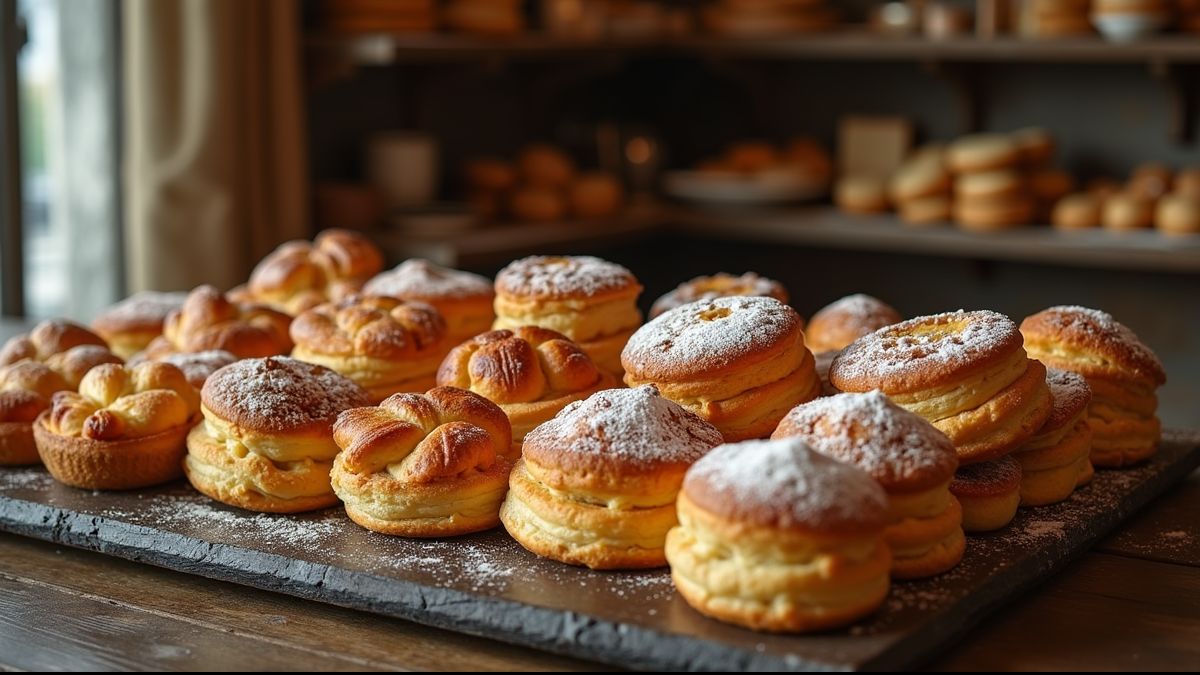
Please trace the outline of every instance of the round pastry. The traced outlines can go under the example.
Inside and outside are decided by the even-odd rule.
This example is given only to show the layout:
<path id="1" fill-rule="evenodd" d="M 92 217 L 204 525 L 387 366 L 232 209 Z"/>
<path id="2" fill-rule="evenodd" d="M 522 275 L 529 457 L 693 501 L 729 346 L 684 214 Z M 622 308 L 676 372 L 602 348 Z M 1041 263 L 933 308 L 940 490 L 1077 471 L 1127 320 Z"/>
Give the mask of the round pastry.
<path id="1" fill-rule="evenodd" d="M 1093 434 L 1091 460 L 1094 465 L 1104 467 L 1119 467 L 1146 459 L 1155 453 L 1161 432 L 1155 390 L 1166 382 L 1166 373 L 1156 355 L 1129 329 L 1104 312 L 1076 306 L 1055 306 L 1026 318 L 1020 326 L 1030 355 L 1050 367 L 1077 372 L 1087 380 L 1093 394 L 1087 417 Z"/>
<path id="2" fill-rule="evenodd" d="M 57 392 L 70 389 L 68 383 L 57 373 L 44 364 L 29 360 L 23 360 L 0 368 L 0 466 L 16 466 L 40 463 L 33 435 L 33 423 L 42 412 L 50 407 L 52 395 Z"/>
<path id="3" fill-rule="evenodd" d="M 650 310 L 649 318 L 654 318 L 671 309 L 700 300 L 708 300 L 720 297 L 753 296 L 772 297 L 784 303 L 788 302 L 789 296 L 785 287 L 780 283 L 751 272 L 736 276 L 722 272 L 709 276 L 699 276 L 681 284 L 655 301 Z"/>
<path id="4" fill-rule="evenodd" d="M 63 319 L 53 319 L 40 322 L 27 334 L 14 336 L 8 340 L 0 351 L 0 366 L 11 364 L 24 359 L 44 361 L 51 356 L 81 345 L 96 345 L 107 348 L 103 339 L 82 326 Z"/>
<path id="5" fill-rule="evenodd" d="M 899 217 L 905 224 L 915 226 L 924 226 L 950 222 L 953 216 L 953 202 L 950 197 L 941 195 L 903 201 L 898 204 Z"/>
<path id="6" fill-rule="evenodd" d="M 953 209 L 954 222 L 961 228 L 970 231 L 984 233 L 1003 231 L 1031 223 L 1034 215 L 1034 203 L 1029 197 L 1015 199 L 995 200 L 956 200 Z"/>
<path id="7" fill-rule="evenodd" d="M 205 421 L 195 426 L 187 436 L 187 456 L 183 466 L 189 481 L 197 490 L 215 500 L 252 511 L 294 513 L 329 507 L 339 502 L 330 484 L 331 465 L 339 450 L 331 431 L 339 412 L 368 405 L 367 394 L 359 385 L 327 368 L 281 356 L 241 360 L 210 375 L 201 391 L 201 412 Z"/>
<path id="8" fill-rule="evenodd" d="M 962 506 L 962 528 L 969 533 L 992 531 L 1006 526 L 1014 517 L 1020 502 L 1022 475 L 1021 464 L 1009 455 L 992 461 L 960 467 L 950 485 L 950 492 Z"/>
<path id="9" fill-rule="evenodd" d="M 347 514 L 356 523 L 378 533 L 415 537 L 446 537 L 485 530 L 497 526 L 512 464 L 502 456 L 512 443 L 508 420 L 497 406 L 481 396 L 457 388 L 439 387 L 422 394 L 402 393 L 388 397 L 377 407 L 352 408 L 341 413 L 333 427 L 333 438 L 339 448 L 331 473 L 332 489 L 344 503 Z"/>
<path id="10" fill-rule="evenodd" d="M 553 417 L 569 403 L 587 398 L 599 390 L 613 388 L 618 385 L 611 374 L 598 368 L 581 348 L 558 332 L 534 326 L 526 326 L 511 330 L 498 330 L 485 333 L 456 347 L 443 361 L 437 373 L 437 386 L 466 389 L 485 397 L 499 406 L 507 416 L 512 426 L 512 449 L 504 448 L 503 455 L 519 457 L 523 440 L 532 429 Z"/>
<path id="11" fill-rule="evenodd" d="M 446 322 L 450 344 L 457 344 L 490 329 L 495 317 L 493 306 L 495 296 L 492 281 L 484 276 L 440 266 L 427 260 L 415 258 L 407 260 L 391 270 L 384 272 L 367 282 L 363 289 L 363 294 L 395 297 L 402 300 L 425 302 L 438 310 Z"/>
<path id="12" fill-rule="evenodd" d="M 34 424 L 34 435 L 39 455 L 51 474 L 60 482 L 76 487 L 92 489 L 130 489 L 163 483 L 180 477 L 187 432 L 196 423 L 199 404 L 197 393 L 187 382 L 182 372 L 170 364 L 149 362 L 130 368 L 116 364 L 102 364 L 89 371 L 80 383 L 79 392 L 61 391 L 55 394 L 50 409 L 42 413 Z"/>
<path id="13" fill-rule="evenodd" d="M 1200 234 L 1200 196 L 1191 196 L 1183 194 L 1169 194 L 1158 201 L 1155 216 L 1155 224 L 1158 230 L 1166 234 L 1179 235 Z"/>
<path id="14" fill-rule="evenodd" d="M 1053 158 L 1056 146 L 1053 136 L 1045 129 L 1037 127 L 1028 127 L 1012 132 L 1010 136 L 1017 149 L 1021 163 L 1027 167 L 1042 167 L 1049 163 Z"/>
<path id="15" fill-rule="evenodd" d="M 142 354 L 148 360 L 159 360 L 173 353 L 225 350 L 240 358 L 254 358 L 289 353 L 293 347 L 288 332 L 291 319 L 288 315 L 263 306 L 233 303 L 212 286 L 202 285 L 193 290 L 188 296 L 182 308 L 171 313 L 164 324 L 163 335 L 153 341 Z"/>
<path id="16" fill-rule="evenodd" d="M 900 203 L 948 194 L 952 186 L 952 176 L 946 168 L 941 153 L 931 154 L 927 153 L 913 157 L 905 161 L 892 177 L 889 184 L 889 193 L 893 202 Z"/>
<path id="17" fill-rule="evenodd" d="M 642 318 L 635 301 L 643 288 L 632 273 L 622 266 L 590 256 L 532 256 L 512 262 L 496 276 L 495 329 L 512 329 L 527 325 L 541 326 L 561 333 L 578 344 L 598 366 L 616 375 L 621 375 L 620 354 L 629 337 L 640 324 Z"/>
<path id="18" fill-rule="evenodd" d="M 571 213 L 577 218 L 599 218 L 611 216 L 619 211 L 623 202 L 623 187 L 616 177 L 606 172 L 590 172 L 581 175 L 571 183 L 568 195 Z"/>
<path id="19" fill-rule="evenodd" d="M 143 291 L 114 304 L 99 314 L 92 322 L 92 329 L 106 341 L 114 353 L 125 359 L 147 347 L 151 341 L 162 334 L 164 323 L 169 313 L 180 308 L 186 297 L 186 293 L 166 293 Z"/>
<path id="20" fill-rule="evenodd" d="M 366 389 L 371 403 L 376 403 L 395 393 L 406 392 L 418 393 L 434 387 L 438 366 L 449 350 L 445 321 L 433 307 L 422 302 L 400 300 L 392 297 L 352 295 L 338 302 L 321 305 L 300 314 L 291 324 L 290 335 L 295 344 L 291 357 L 299 360 L 324 366 L 350 379 Z"/>
<path id="21" fill-rule="evenodd" d="M 523 180 L 529 185 L 552 189 L 566 188 L 574 177 L 576 172 L 573 160 L 565 153 L 556 147 L 546 144 L 534 144 L 522 149 L 517 160 L 518 170 Z"/>
<path id="22" fill-rule="evenodd" d="M 865 394 L 839 394 L 800 405 L 789 412 L 772 435 L 773 439 L 798 437 L 819 453 L 863 470 L 876 480 L 889 496 L 889 523 L 884 534 L 892 554 L 892 577 L 906 579 L 932 576 L 947 571 L 959 563 L 965 550 L 961 508 L 948 489 L 959 463 L 953 443 L 926 420 L 892 403 L 881 393 L 876 391 Z"/>
<path id="23" fill-rule="evenodd" d="M 835 202 L 840 209 L 848 213 L 861 214 L 872 214 L 886 212 L 889 205 L 886 182 L 879 178 L 872 176 L 861 175 L 857 176 L 844 176 L 838 180 L 835 186 Z"/>
<path id="24" fill-rule="evenodd" d="M 1173 186 L 1174 192 L 1180 195 L 1188 196 L 1196 199 L 1200 199 L 1200 168 L 1190 168 L 1181 170 L 1175 175 Z"/>
<path id="25" fill-rule="evenodd" d="M 383 256 L 377 247 L 362 234 L 349 230 L 331 229 L 320 233 L 313 242 L 293 241 L 282 244 L 255 267 L 245 290 L 253 300 L 293 316 L 307 309 L 330 300 L 336 300 L 359 290 L 366 281 L 380 272 L 383 266 Z"/>
<path id="26" fill-rule="evenodd" d="M 1052 224 L 1055 228 L 1068 230 L 1098 228 L 1101 224 L 1101 216 L 1103 200 L 1089 193 L 1076 193 L 1063 198 L 1056 203 L 1052 212 Z"/>
<path id="27" fill-rule="evenodd" d="M 1026 196 L 1029 187 L 1022 172 L 1010 169 L 990 171 L 966 174 L 958 177 L 953 185 L 956 198 L 963 200 L 979 201 L 994 200 L 999 201 L 1020 199 Z"/>
<path id="28" fill-rule="evenodd" d="M 517 172 L 515 167 L 510 163 L 502 159 L 490 157 L 483 157 L 470 160 L 464 165 L 464 175 L 468 188 L 472 191 L 498 192 L 512 189 L 517 184 Z"/>
<path id="29" fill-rule="evenodd" d="M 882 488 L 863 471 L 814 452 L 799 438 L 746 442 L 719 446 L 700 460 L 687 473 L 678 500 L 679 525 L 667 535 L 666 552 L 674 584 L 688 604 L 709 617 L 757 630 L 795 632 L 825 629 L 847 624 L 874 611 L 888 595 L 891 555 L 882 534 L 888 522 L 888 499 Z"/>
<path id="30" fill-rule="evenodd" d="M 567 212 L 567 203 L 564 194 L 555 188 L 533 185 L 528 185 L 514 191 L 510 198 L 509 209 L 514 218 L 521 221 L 540 222 L 552 222 L 564 219 Z"/>
<path id="31" fill-rule="evenodd" d="M 879 389 L 895 403 L 927 419 L 954 442 L 962 465 L 983 462 L 1008 454 L 1029 439 L 1043 425 L 1052 408 L 1043 365 L 1027 357 L 1018 328 L 1009 318 L 992 311 L 955 312 L 916 318 L 878 330 L 846 347 L 831 367 L 830 382 L 841 391 L 864 392 Z"/>
<path id="32" fill-rule="evenodd" d="M 790 140 L 783 154 L 784 161 L 822 184 L 827 184 L 833 171 L 833 164 L 828 151 L 819 141 L 808 137 L 796 137 Z"/>
<path id="33" fill-rule="evenodd" d="M 833 29 L 838 23 L 838 12 L 826 6 L 814 6 L 791 10 L 777 5 L 757 11 L 739 11 L 732 7 L 717 3 L 702 7 L 701 18 L 708 29 L 715 33 L 741 38 L 750 38 L 824 32 Z"/>
<path id="34" fill-rule="evenodd" d="M 1154 202 L 1129 193 L 1118 193 L 1106 198 L 1102 211 L 1101 222 L 1103 227 L 1110 230 L 1125 231 L 1144 229 L 1152 227 L 1154 222 Z"/>
<path id="35" fill-rule="evenodd" d="M 556 416 L 526 436 L 521 458 L 511 474 L 509 492 L 499 514 L 506 529 L 522 546 L 540 556 L 595 569 L 649 568 L 665 565 L 664 544 L 667 532 L 677 524 L 675 500 L 686 471 L 695 461 L 721 442 L 721 435 L 713 426 L 665 398 L 653 387 L 605 390 L 567 406 Z"/>
<path id="36" fill-rule="evenodd" d="M 1071 193 L 1076 186 L 1074 177 L 1069 173 L 1060 169 L 1042 169 L 1030 173 L 1028 177 L 1028 186 L 1034 197 L 1042 203 L 1054 203 Z"/>
<path id="37" fill-rule="evenodd" d="M 1165 195 L 1170 188 L 1172 181 L 1172 171 L 1167 167 L 1158 163 L 1146 163 L 1134 168 L 1126 187 L 1126 191 L 1131 195 L 1143 201 L 1152 202 Z"/>
<path id="38" fill-rule="evenodd" d="M 815 353 L 841 350 L 861 337 L 884 327 L 898 323 L 903 319 L 895 309 L 875 297 L 864 294 L 854 294 L 842 298 L 826 306 L 814 314 L 805 332 L 805 339 L 809 348 Z"/>
<path id="39" fill-rule="evenodd" d="M 221 350 L 211 350 L 211 351 L 170 354 L 161 360 L 175 366 L 181 370 L 188 381 L 197 391 L 201 390 L 208 377 L 218 370 L 239 360 L 236 356 L 229 352 Z"/>
<path id="40" fill-rule="evenodd" d="M 699 301 L 668 311 L 645 325 L 631 337 L 622 354 L 626 385 L 655 384 L 664 395 L 718 427 L 727 441 L 767 437 L 789 409 L 820 395 L 821 387 L 811 352 L 805 345 L 801 319 L 793 309 L 773 298 L 755 297 L 736 297 Z"/>
<path id="41" fill-rule="evenodd" d="M 1047 372 L 1047 380 L 1053 402 L 1051 414 L 1039 432 L 1012 455 L 1022 466 L 1021 506 L 1039 506 L 1060 502 L 1071 495 L 1081 478 L 1091 474 L 1090 452 L 1092 435 L 1087 419 L 1087 411 L 1092 392 L 1085 379 L 1076 373 L 1050 368 Z"/>
<path id="42" fill-rule="evenodd" d="M 946 162 L 953 173 L 977 173 L 1009 168 L 1019 164 L 1021 157 L 1020 147 L 1012 135 L 989 133 L 961 136 L 946 148 Z"/>
<path id="43" fill-rule="evenodd" d="M 97 345 L 80 345 L 50 356 L 43 363 L 64 378 L 70 390 L 77 390 L 84 376 L 94 367 L 103 364 L 123 364 L 123 360 L 114 354 L 105 347 Z"/>

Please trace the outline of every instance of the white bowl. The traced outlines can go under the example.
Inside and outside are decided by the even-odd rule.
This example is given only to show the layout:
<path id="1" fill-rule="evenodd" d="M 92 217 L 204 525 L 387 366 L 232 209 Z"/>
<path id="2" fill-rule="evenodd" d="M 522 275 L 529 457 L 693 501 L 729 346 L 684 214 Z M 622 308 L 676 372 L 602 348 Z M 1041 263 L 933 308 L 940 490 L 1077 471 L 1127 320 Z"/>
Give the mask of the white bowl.
<path id="1" fill-rule="evenodd" d="M 1130 42 L 1148 37 L 1158 32 L 1168 24 L 1169 18 L 1167 14 L 1127 13 L 1106 12 L 1093 14 L 1092 22 L 1100 33 L 1108 40 L 1114 42 Z"/>

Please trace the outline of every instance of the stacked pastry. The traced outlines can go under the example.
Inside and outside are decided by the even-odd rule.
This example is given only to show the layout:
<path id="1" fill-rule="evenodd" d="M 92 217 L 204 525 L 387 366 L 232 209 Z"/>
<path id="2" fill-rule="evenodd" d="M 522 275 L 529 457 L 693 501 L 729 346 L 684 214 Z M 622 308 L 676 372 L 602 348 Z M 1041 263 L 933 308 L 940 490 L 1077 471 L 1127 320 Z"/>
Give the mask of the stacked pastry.
<path id="1" fill-rule="evenodd" d="M 63 320 L 53 319 L 39 322 L 29 334 L 15 336 L 8 341 L 0 352 L 0 366 L 13 364 L 28 360 L 35 361 L 43 364 L 63 379 L 65 383 L 65 389 L 76 390 L 85 374 L 95 366 L 103 364 L 123 363 L 122 359 L 110 351 L 103 339 L 79 325 Z"/>
<path id="2" fill-rule="evenodd" d="M 797 437 L 822 454 L 862 469 L 878 482 L 887 494 L 889 505 L 889 522 L 884 535 L 892 554 L 891 574 L 895 578 L 921 578 L 943 573 L 958 564 L 965 550 L 961 506 L 948 490 L 959 462 L 952 442 L 926 420 L 892 403 L 881 393 L 877 391 L 866 394 L 841 394 L 800 405 L 789 412 L 772 435 L 773 439 Z"/>
<path id="3" fill-rule="evenodd" d="M 295 344 L 291 357 L 307 362 L 321 365 L 341 374 L 365 388 L 372 403 L 376 403 L 397 392 L 422 392 L 434 386 L 438 365 L 449 350 L 445 320 L 432 306 L 416 301 L 405 301 L 390 297 L 352 295 L 340 301 L 318 306 L 299 315 L 291 324 L 290 335 Z"/>
<path id="4" fill-rule="evenodd" d="M 541 326 L 561 333 L 578 344 L 598 366 L 617 376 L 621 374 L 621 352 L 629 338 L 641 323 L 642 316 L 635 303 L 643 287 L 627 268 L 591 256 L 532 256 L 512 262 L 496 276 L 495 329 L 513 329 L 528 325 Z"/>
<path id="5" fill-rule="evenodd" d="M 293 241 L 282 244 L 255 267 L 246 286 L 230 292 L 231 298 L 240 302 L 259 303 L 293 316 L 307 309 L 331 300 L 337 300 L 360 289 L 366 281 L 380 272 L 383 266 L 383 257 L 377 247 L 361 234 L 347 230 L 330 229 L 320 233 L 313 242 Z"/>
<path id="6" fill-rule="evenodd" d="M 677 523 L 675 501 L 686 470 L 723 439 L 713 426 L 664 397 L 653 387 L 605 390 L 570 405 L 526 436 L 521 457 L 510 477 L 510 490 L 499 515 L 507 531 L 523 546 L 536 554 L 566 563 L 604 569 L 660 567 L 666 563 L 664 548 L 667 532 Z"/>
<path id="7" fill-rule="evenodd" d="M 986 232 L 1002 230 L 1030 223 L 1033 219 L 1035 204 L 1025 176 L 1021 170 L 1021 153 L 1016 141 L 1008 134 L 977 134 L 956 139 L 947 149 L 947 162 L 954 175 L 954 220 L 959 226 L 972 231 Z"/>
<path id="8" fill-rule="evenodd" d="M 1165 371 L 1157 357 L 1132 331 L 1105 312 L 1076 306 L 1055 306 L 1026 318 L 1020 327 L 1030 355 L 1053 367 L 1080 373 L 1087 381 L 1093 395 L 1087 414 L 1092 433 L 1091 463 L 1101 467 L 1119 467 L 1144 460 L 1155 454 L 1161 430 L 1155 390 L 1166 381 Z"/>
<path id="9" fill-rule="evenodd" d="M 1050 368 L 1046 376 L 1054 406 L 1050 415 L 1039 432 L 1014 453 L 1013 457 L 1021 464 L 1022 476 L 1020 502 L 1022 506 L 1038 506 L 1056 503 L 1069 497 L 1076 487 L 1090 481 L 1094 472 L 1090 459 L 1092 434 L 1088 421 L 1087 411 L 1091 398 L 1091 391 L 1085 379 L 1076 373 Z"/>
<path id="10" fill-rule="evenodd" d="M 798 438 L 767 441 L 756 440 L 720 446 L 698 461 L 686 475 L 678 500 L 679 526 L 669 532 L 665 551 L 676 588 L 688 604 L 707 616 L 753 629 L 777 632 L 795 632 L 825 629 L 847 624 L 877 609 L 888 594 L 891 556 L 883 535 L 889 519 L 887 495 L 864 471 L 816 453 Z"/>
<path id="11" fill-rule="evenodd" d="M 805 332 L 806 344 L 814 354 L 817 372 L 822 384 L 822 390 L 825 395 L 831 395 L 838 392 L 829 381 L 829 372 L 833 361 L 841 350 L 859 338 L 887 326 L 900 322 L 902 318 L 896 310 L 879 299 L 863 294 L 854 294 L 834 301 L 814 314 Z"/>
<path id="12" fill-rule="evenodd" d="M 439 311 L 446 323 L 449 343 L 455 345 L 490 329 L 495 317 L 493 306 L 495 295 L 492 281 L 483 276 L 443 267 L 422 259 L 409 259 L 392 269 L 379 274 L 365 284 L 362 292 L 367 295 L 388 296 L 403 300 L 425 302 Z"/>
<path id="13" fill-rule="evenodd" d="M 52 394 L 71 388 L 61 376 L 44 364 L 30 360 L 23 360 L 0 368 L 0 466 L 15 466 L 40 463 L 33 435 L 33 423 L 40 414 L 50 407 Z"/>
<path id="14" fill-rule="evenodd" d="M 442 19 L 447 28 L 456 31 L 492 37 L 505 37 L 520 34 L 524 29 L 524 17 L 522 13 L 521 0 L 449 0 L 442 10 Z"/>
<path id="15" fill-rule="evenodd" d="M 800 317 L 792 308 L 770 297 L 733 297 L 695 302 L 664 313 L 638 330 L 630 339 L 621 355 L 626 384 L 632 387 L 654 383 L 663 394 L 716 426 L 727 441 L 767 437 L 790 408 L 819 396 L 821 387 L 811 352 L 805 347 Z"/>
<path id="16" fill-rule="evenodd" d="M 702 17 L 707 28 L 714 33 L 731 36 L 751 37 L 828 31 L 837 25 L 838 14 L 822 0 L 719 0 L 704 9 Z"/>
<path id="17" fill-rule="evenodd" d="M 902 221 L 910 225 L 919 226 L 947 222 L 952 218 L 952 176 L 946 165 L 945 153 L 941 147 L 931 146 L 918 150 L 908 157 L 892 176 L 888 185 L 888 194 Z"/>
<path id="18" fill-rule="evenodd" d="M 101 336 L 115 354 L 124 359 L 128 359 L 145 348 L 163 332 L 163 326 L 169 314 L 182 306 L 187 296 L 183 293 L 139 292 L 113 305 L 99 314 L 92 322 L 92 329 Z"/>
<path id="19" fill-rule="evenodd" d="M 963 515 L 962 528 L 969 533 L 992 531 L 1004 527 L 1014 518 L 1021 499 L 1022 471 L 1020 462 L 1009 455 L 996 460 L 960 467 L 950 485 L 950 492 L 961 504 Z"/>
<path id="20" fill-rule="evenodd" d="M 721 297 L 751 296 L 772 297 L 786 304 L 789 298 L 786 288 L 780 283 L 751 272 L 736 276 L 722 272 L 714 275 L 696 277 L 681 284 L 671 291 L 658 298 L 651 307 L 649 318 L 654 318 L 667 311 L 689 303 Z"/>
<path id="21" fill-rule="evenodd" d="M 534 326 L 526 326 L 511 330 L 500 330 L 484 333 L 456 347 L 444 360 L 437 373 L 437 385 L 444 387 L 456 387 L 477 393 L 497 404 L 506 415 L 512 427 L 512 448 L 502 451 L 506 456 L 519 457 L 524 437 L 534 428 L 550 419 L 570 403 L 587 398 L 598 391 L 615 387 L 617 383 L 612 375 L 598 368 L 580 347 L 555 331 Z"/>
<path id="22" fill-rule="evenodd" d="M 169 314 L 163 328 L 163 335 L 154 339 L 141 355 L 147 360 L 160 360 L 172 354 L 221 350 L 229 352 L 240 358 L 252 358 L 284 354 L 291 351 L 293 344 L 287 332 L 292 319 L 286 314 L 258 305 L 233 302 L 211 286 L 203 285 L 190 292 L 182 307 Z"/>
<path id="23" fill-rule="evenodd" d="M 439 387 L 422 394 L 403 393 L 390 396 L 377 407 L 352 408 L 341 413 L 333 427 L 333 438 L 339 449 L 330 476 L 334 492 L 341 499 L 350 518 L 363 527 L 380 533 L 416 537 L 454 536 L 496 527 L 512 464 L 504 456 L 511 442 L 510 426 L 503 412 L 487 399 L 462 389 Z"/>

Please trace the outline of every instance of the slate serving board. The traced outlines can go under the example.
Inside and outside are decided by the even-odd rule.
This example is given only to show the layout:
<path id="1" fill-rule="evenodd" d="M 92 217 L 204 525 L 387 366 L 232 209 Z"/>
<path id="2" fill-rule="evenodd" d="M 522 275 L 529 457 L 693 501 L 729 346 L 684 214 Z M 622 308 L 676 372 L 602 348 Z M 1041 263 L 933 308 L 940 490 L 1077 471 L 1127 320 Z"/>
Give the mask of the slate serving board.
<path id="1" fill-rule="evenodd" d="M 0 469 L 0 529 L 174 569 L 601 662 L 639 669 L 743 670 L 750 669 L 826 670 L 891 669 L 918 666 L 996 607 L 1060 569 L 1139 508 L 1200 464 L 1200 432 L 1167 432 L 1156 459 L 1135 469 L 1097 472 L 1095 481 L 1062 504 L 1021 512 L 1011 526 L 997 533 L 970 538 L 964 561 L 951 572 L 931 580 L 897 583 L 880 612 L 846 629 L 801 637 L 759 634 L 706 619 L 692 611 L 673 590 L 666 570 L 631 573 L 595 572 L 563 565 L 528 554 L 501 531 L 437 541 L 404 540 L 370 533 L 351 523 L 338 509 L 292 517 L 249 513 L 211 502 L 182 483 L 136 492 L 91 492 L 58 485 L 40 468 Z"/>

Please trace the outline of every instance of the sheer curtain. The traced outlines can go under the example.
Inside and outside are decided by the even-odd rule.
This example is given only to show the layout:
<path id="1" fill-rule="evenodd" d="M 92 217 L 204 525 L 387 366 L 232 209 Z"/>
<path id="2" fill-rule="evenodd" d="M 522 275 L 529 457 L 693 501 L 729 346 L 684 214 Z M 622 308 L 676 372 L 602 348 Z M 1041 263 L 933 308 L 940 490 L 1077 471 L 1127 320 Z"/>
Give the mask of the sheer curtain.
<path id="1" fill-rule="evenodd" d="M 124 0 L 122 25 L 124 46 L 125 246 L 128 290 L 184 290 L 204 282 L 227 288 L 245 280 L 254 262 L 281 241 L 308 235 L 306 152 L 303 121 L 299 3 L 291 0 Z"/>

